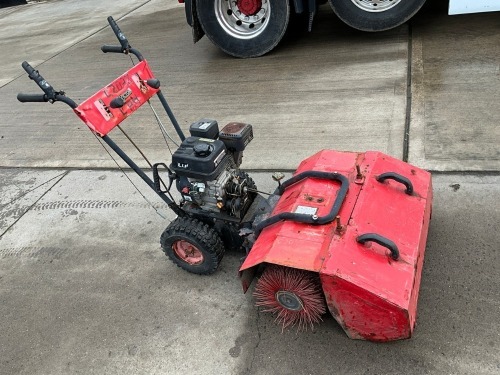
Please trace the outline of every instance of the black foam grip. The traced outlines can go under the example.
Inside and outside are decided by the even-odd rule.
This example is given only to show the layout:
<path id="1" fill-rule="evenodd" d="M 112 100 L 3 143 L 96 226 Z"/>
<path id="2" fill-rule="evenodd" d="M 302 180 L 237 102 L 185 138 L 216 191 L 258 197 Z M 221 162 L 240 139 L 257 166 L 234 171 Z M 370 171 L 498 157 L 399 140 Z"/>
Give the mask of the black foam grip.
<path id="1" fill-rule="evenodd" d="M 123 49 L 121 46 L 117 46 L 103 45 L 101 48 L 101 50 L 105 53 L 123 53 Z"/>
<path id="2" fill-rule="evenodd" d="M 47 102 L 48 100 L 46 95 L 44 94 L 29 94 L 19 93 L 17 96 L 17 100 L 24 103 L 25 102 Z"/>
<path id="3" fill-rule="evenodd" d="M 109 16 L 107 19 L 112 29 L 119 41 L 121 45 L 124 50 L 129 48 L 130 47 L 127 39 L 112 16 Z"/>

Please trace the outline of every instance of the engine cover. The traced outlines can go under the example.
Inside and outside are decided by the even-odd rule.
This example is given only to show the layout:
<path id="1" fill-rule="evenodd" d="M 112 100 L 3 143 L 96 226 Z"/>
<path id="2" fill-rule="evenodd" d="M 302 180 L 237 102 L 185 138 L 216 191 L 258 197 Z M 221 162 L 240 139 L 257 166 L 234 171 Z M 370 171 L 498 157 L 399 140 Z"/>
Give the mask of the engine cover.
<path id="1" fill-rule="evenodd" d="M 227 152 L 224 143 L 218 140 L 196 137 L 189 137 L 184 140 L 180 146 L 173 154 L 171 168 L 177 175 L 204 181 L 215 180 L 222 172 L 232 158 Z"/>

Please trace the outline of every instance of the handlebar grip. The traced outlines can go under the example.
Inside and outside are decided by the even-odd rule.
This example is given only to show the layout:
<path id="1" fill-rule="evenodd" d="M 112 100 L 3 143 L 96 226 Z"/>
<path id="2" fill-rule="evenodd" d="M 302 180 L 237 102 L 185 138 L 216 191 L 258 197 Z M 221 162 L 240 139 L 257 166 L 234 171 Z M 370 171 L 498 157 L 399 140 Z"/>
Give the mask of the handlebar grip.
<path id="1" fill-rule="evenodd" d="M 126 50 L 130 48 L 130 46 L 127 39 L 112 16 L 109 16 L 107 19 L 112 29 L 119 41 L 122 47 L 122 50 Z"/>
<path id="2" fill-rule="evenodd" d="M 30 77 L 36 73 L 37 73 L 35 69 L 26 61 L 23 61 L 22 64 L 23 69 L 27 72 Z"/>
<path id="3" fill-rule="evenodd" d="M 32 67 L 26 60 L 22 64 L 23 69 L 28 73 L 30 79 L 34 80 L 38 86 L 42 89 L 49 99 L 50 98 L 54 98 L 55 96 L 55 92 L 52 86 L 41 76 L 39 72 Z"/>
<path id="4" fill-rule="evenodd" d="M 29 94 L 19 93 L 17 96 L 17 100 L 24 103 L 27 102 L 47 102 L 48 100 L 47 96 L 44 94 Z"/>
<path id="5" fill-rule="evenodd" d="M 117 46 L 103 45 L 101 48 L 102 52 L 107 53 L 123 53 L 123 49 L 121 46 Z"/>

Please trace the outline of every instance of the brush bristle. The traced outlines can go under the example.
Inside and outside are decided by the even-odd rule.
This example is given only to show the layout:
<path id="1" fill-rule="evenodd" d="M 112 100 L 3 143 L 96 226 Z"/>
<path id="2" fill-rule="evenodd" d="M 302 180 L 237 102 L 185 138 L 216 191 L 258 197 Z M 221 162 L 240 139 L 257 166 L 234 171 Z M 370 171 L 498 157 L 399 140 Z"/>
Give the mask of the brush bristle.
<path id="1" fill-rule="evenodd" d="M 297 326 L 299 330 L 306 329 L 321 321 L 321 315 L 326 312 L 326 308 L 324 299 L 320 285 L 318 275 L 307 271 L 279 266 L 268 266 L 264 271 L 257 284 L 253 294 L 256 300 L 256 305 L 264 307 L 263 311 L 272 313 L 276 315 L 276 322 L 282 325 L 282 329 L 289 327 Z M 298 310 L 291 310 L 281 305 L 278 301 L 276 295 L 280 291 L 284 291 L 295 294 L 301 301 L 301 308 Z"/>

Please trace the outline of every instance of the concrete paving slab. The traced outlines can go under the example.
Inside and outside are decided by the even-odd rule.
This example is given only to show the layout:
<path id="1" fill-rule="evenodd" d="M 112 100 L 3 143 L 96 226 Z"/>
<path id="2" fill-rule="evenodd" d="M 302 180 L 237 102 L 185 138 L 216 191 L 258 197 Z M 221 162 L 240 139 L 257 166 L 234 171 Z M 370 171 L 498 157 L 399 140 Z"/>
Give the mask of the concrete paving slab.
<path id="1" fill-rule="evenodd" d="M 101 171 L 71 171 L 36 203 L 0 240 L 0 348 L 0 373 L 19 374 L 121 374 L 125 373 L 214 374 L 344 374 L 433 374 L 437 373 L 468 374 L 497 374 L 500 368 L 499 280 L 497 276 L 500 208 L 496 202 L 500 192 L 500 176 L 434 175 L 435 199 L 420 295 L 418 325 L 413 339 L 387 344 L 378 344 L 349 340 L 332 318 L 327 316 L 312 332 L 281 331 L 270 316 L 260 312 L 254 307 L 251 295 L 242 295 L 236 273 L 241 253 L 227 253 L 217 274 L 205 278 L 191 275 L 172 265 L 159 250 L 158 237 L 168 222 L 158 216 L 120 173 Z M 267 173 L 253 173 L 260 189 L 271 191 L 275 185 Z M 141 189 L 156 206 L 159 202 L 147 189 Z"/>
<path id="2" fill-rule="evenodd" d="M 164 91 L 181 125 L 186 130 L 190 123 L 204 117 L 216 118 L 222 126 L 231 121 L 249 122 L 254 126 L 255 140 L 249 145 L 244 167 L 252 169 L 295 169 L 303 158 L 323 148 L 358 150 L 377 149 L 401 158 L 405 118 L 408 32 L 406 27 L 382 33 L 368 34 L 352 30 L 336 19 L 328 6 L 322 8 L 311 34 L 297 36 L 270 54 L 259 59 L 241 60 L 228 57 L 205 39 L 192 46 L 191 31 L 185 22 L 184 9 L 178 8 L 158 11 L 159 0 L 145 4 L 136 18 L 133 12 L 119 24 L 132 44 L 142 51 L 163 83 Z M 18 104 L 14 97 L 19 91 L 36 92 L 36 87 L 24 76 L 1 88 L 3 100 L 0 104 L 0 132 L 4 137 L 2 144 L 1 165 L 59 167 L 115 167 L 82 123 L 62 105 Z M 57 88 L 61 88 L 78 101 L 83 100 L 130 67 L 130 61 L 123 55 L 103 55 L 99 49 L 102 44 L 114 43 L 115 38 L 108 27 L 38 67 L 45 78 Z M 157 126 L 149 111 L 145 110 L 127 120 L 126 129 L 153 160 L 163 160 L 168 154 L 160 134 L 147 126 Z M 93 16 L 105 22 L 103 14 Z"/>
<path id="3" fill-rule="evenodd" d="M 418 15 L 412 21 L 413 38 L 412 59 L 412 89 L 413 93 L 410 134 L 410 161 L 428 169 L 447 171 L 453 170 L 490 171 L 500 170 L 500 67 L 498 57 L 500 53 L 499 35 L 500 31 L 499 15 L 496 13 L 458 16 L 446 16 L 446 4 L 442 2 Z"/>
<path id="4" fill-rule="evenodd" d="M 1 34 L 3 55 L 8 58 L 2 60 L 2 66 L 0 70 L 0 88 L 23 73 L 19 68 L 21 62 L 27 60 L 36 65 L 48 60 L 65 50 L 101 30 L 107 25 L 106 17 L 110 15 L 118 19 L 150 2 L 150 0 L 126 0 L 115 2 L 110 7 L 110 3 L 98 0 L 88 0 L 84 1 L 72 0 L 49 0 L 3 9 L 0 13 Z M 168 4 L 164 0 L 163 9 L 180 6 L 172 2 Z"/>
<path id="5" fill-rule="evenodd" d="M 54 186 L 66 173 L 66 171 L 23 170 L 11 169 L 0 169 L 0 237 L 13 225 Z"/>

